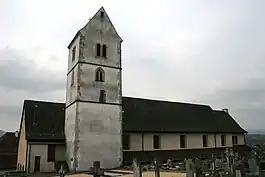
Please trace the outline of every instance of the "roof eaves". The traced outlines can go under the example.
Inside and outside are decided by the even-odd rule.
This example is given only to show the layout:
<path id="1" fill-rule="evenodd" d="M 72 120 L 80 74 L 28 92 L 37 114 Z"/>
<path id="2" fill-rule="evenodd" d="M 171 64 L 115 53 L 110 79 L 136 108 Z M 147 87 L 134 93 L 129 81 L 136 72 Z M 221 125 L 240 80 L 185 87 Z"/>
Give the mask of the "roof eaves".
<path id="1" fill-rule="evenodd" d="M 241 127 L 238 123 L 229 113 L 225 112 L 222 110 L 213 110 L 214 113 L 220 113 L 228 115 L 229 117 L 233 122 L 236 126 L 239 126 L 237 127 L 241 130 L 240 131 L 230 132 L 231 133 L 248 133 L 246 130 Z"/>
<path id="2" fill-rule="evenodd" d="M 67 48 L 70 49 L 70 47 L 71 47 L 73 43 L 76 39 L 81 33 L 80 34 L 81 28 L 76 34 L 72 40 L 71 41 Z"/>
<path id="3" fill-rule="evenodd" d="M 24 122 L 24 126 L 25 136 L 26 141 L 27 139 L 27 135 L 28 135 L 27 131 L 26 120 L 26 116 L 23 115 L 27 114 L 25 112 L 26 105 L 29 100 L 24 100 L 22 111 L 21 120 L 20 121 L 20 125 L 18 137 L 20 137 L 21 131 L 23 121 L 23 117 L 25 119 Z M 18 142 L 19 144 L 19 139 Z"/>

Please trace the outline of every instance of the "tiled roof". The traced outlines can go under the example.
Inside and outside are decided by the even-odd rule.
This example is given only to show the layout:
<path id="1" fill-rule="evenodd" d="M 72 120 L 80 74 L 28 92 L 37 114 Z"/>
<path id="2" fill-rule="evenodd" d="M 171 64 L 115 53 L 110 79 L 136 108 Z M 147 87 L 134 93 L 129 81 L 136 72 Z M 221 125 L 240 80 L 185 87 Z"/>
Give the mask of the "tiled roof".
<path id="1" fill-rule="evenodd" d="M 230 114 L 223 111 L 215 110 L 213 111 L 216 128 L 216 131 L 220 132 L 235 133 L 247 133 L 247 131 L 242 128 L 233 118 Z"/>
<path id="2" fill-rule="evenodd" d="M 17 153 L 18 147 L 17 149 L 18 138 L 16 137 L 14 132 L 8 132 L 4 134 L 0 139 L 0 154 L 11 153 Z"/>
<path id="3" fill-rule="evenodd" d="M 152 100 L 139 98 L 123 97 L 123 131 L 128 132 L 169 132 L 192 133 L 198 132 L 203 133 L 246 133 L 234 120 L 229 114 L 222 111 L 216 111 L 212 110 L 210 106 L 186 103 L 164 101 L 156 100 Z"/>
<path id="4" fill-rule="evenodd" d="M 186 133 L 246 133 L 229 114 L 223 111 L 218 111 L 212 110 L 210 106 L 186 103 L 164 101 L 127 97 L 123 97 L 123 132 L 143 132 Z M 26 136 L 28 140 L 39 140 L 43 141 L 48 140 L 61 141 L 65 140 L 64 130 L 65 120 L 65 103 L 58 103 L 28 100 L 24 100 L 24 107 L 26 130 Z"/>
<path id="5" fill-rule="evenodd" d="M 66 139 L 65 138 L 64 132 L 65 118 L 65 104 L 63 103 L 46 102 L 42 101 L 29 100 L 25 100 L 24 103 L 24 108 L 23 110 L 25 114 L 26 136 L 27 140 L 53 140 L 57 141 Z"/>

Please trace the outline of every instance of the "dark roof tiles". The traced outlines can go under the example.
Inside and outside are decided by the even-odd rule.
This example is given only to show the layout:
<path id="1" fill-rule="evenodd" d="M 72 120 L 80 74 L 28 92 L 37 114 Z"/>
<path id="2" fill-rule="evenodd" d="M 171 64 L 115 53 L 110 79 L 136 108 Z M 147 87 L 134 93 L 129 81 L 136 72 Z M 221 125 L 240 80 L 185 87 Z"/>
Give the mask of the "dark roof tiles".
<path id="1" fill-rule="evenodd" d="M 234 120 L 230 115 L 222 111 L 213 111 L 210 106 L 206 105 L 202 105 L 186 103 L 173 102 L 156 100 L 152 100 L 139 98 L 123 97 L 123 130 L 126 132 L 180 132 L 193 133 L 197 132 L 210 133 L 241 133 L 245 132 Z"/>
<path id="2" fill-rule="evenodd" d="M 17 148 L 18 138 L 16 137 L 14 132 L 8 132 L 4 134 L 0 139 L 0 154 L 5 153 L 17 153 Z"/>
<path id="3" fill-rule="evenodd" d="M 230 114 L 223 111 L 214 110 L 213 112 L 216 126 L 216 131 L 222 132 L 222 131 L 226 133 L 247 133 L 247 131 L 242 128 L 231 116 Z"/>
<path id="4" fill-rule="evenodd" d="M 63 103 L 46 102 L 42 101 L 29 100 L 25 100 L 24 103 L 25 118 L 26 130 L 26 135 L 27 139 L 32 139 L 30 140 L 39 139 L 51 139 L 64 140 L 65 138 L 64 132 L 65 114 L 65 104 Z"/>
<path id="5" fill-rule="evenodd" d="M 246 133 L 229 114 L 223 111 L 213 111 L 210 106 L 186 103 L 152 100 L 140 98 L 123 97 L 122 101 L 123 107 L 123 132 L 156 132 L 173 133 L 171 132 L 180 133 Z M 58 103 L 28 100 L 24 100 L 24 107 L 26 127 L 26 136 L 28 140 L 52 140 L 57 141 L 65 139 L 64 131 L 65 119 L 65 103 Z"/>

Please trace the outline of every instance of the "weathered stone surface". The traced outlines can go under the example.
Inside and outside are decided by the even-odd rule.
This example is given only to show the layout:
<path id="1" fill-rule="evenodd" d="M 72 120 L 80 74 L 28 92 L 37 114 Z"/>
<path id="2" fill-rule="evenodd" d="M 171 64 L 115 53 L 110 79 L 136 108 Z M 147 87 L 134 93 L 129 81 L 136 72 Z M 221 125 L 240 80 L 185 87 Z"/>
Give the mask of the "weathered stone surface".
<path id="1" fill-rule="evenodd" d="M 79 37 L 76 37 L 72 47 L 75 45 L 77 49 L 76 56 L 78 57 L 72 62 L 71 54 L 72 48 L 69 49 L 68 69 L 66 103 L 67 103 L 66 114 L 65 130 L 67 146 L 67 157 L 68 165 L 71 166 L 71 159 L 73 160 L 72 171 L 79 171 L 88 170 L 92 165 L 94 161 L 100 161 L 103 168 L 112 168 L 120 166 L 122 162 L 122 129 L 121 84 L 121 54 L 120 50 L 121 40 L 116 32 L 103 8 L 102 7 L 86 26 L 80 30 Z M 96 57 L 96 47 L 97 43 L 104 44 L 107 46 L 107 58 Z M 95 71 L 100 67 L 104 72 L 104 82 L 95 82 Z M 105 90 L 106 96 L 106 103 L 99 103 L 100 90 Z M 105 19 L 100 19 L 100 11 L 104 11 L 105 15 Z M 74 78 L 71 77 L 74 72 Z M 71 84 L 73 78 L 73 84 Z"/>

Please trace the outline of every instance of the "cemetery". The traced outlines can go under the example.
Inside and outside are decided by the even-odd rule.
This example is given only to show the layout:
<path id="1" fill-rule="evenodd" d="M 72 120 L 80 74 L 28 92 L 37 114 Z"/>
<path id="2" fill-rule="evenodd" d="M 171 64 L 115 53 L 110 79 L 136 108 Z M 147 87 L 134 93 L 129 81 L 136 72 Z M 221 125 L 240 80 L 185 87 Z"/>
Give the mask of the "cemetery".
<path id="1" fill-rule="evenodd" d="M 149 164 L 143 164 L 135 158 L 133 160 L 133 164 L 129 166 L 125 166 L 121 168 L 117 169 L 107 170 L 100 168 L 100 162 L 94 162 L 93 167 L 89 169 L 87 173 L 67 175 L 62 168 L 58 177 L 68 176 L 77 177 L 89 177 L 98 177 L 102 176 L 109 177 L 163 177 L 263 177 L 265 173 L 265 165 L 264 152 L 256 146 L 247 151 L 242 154 L 233 152 L 233 148 L 227 148 L 226 151 L 218 155 L 212 153 L 212 158 L 209 159 L 201 157 L 185 159 L 184 161 L 180 162 L 174 162 L 170 159 L 165 163 L 161 163 L 158 159 L 154 159 L 153 163 Z"/>
<path id="2" fill-rule="evenodd" d="M 212 154 L 211 158 L 200 157 L 184 159 L 184 161 L 173 161 L 169 158 L 166 163 L 162 163 L 159 159 L 154 159 L 152 163 L 149 164 L 143 163 L 135 158 L 133 159 L 133 163 L 116 169 L 104 169 L 100 167 L 100 162 L 96 161 L 90 165 L 88 163 L 88 169 L 86 172 L 82 172 L 76 173 L 67 171 L 67 169 L 63 166 L 59 169 L 57 174 L 52 175 L 52 176 L 63 177 L 132 177 L 261 177 L 265 176 L 265 164 L 264 151 L 258 146 L 254 146 L 240 153 L 235 151 L 231 148 L 227 148 L 223 153 L 219 154 Z M 38 174 L 27 174 L 23 172 L 16 171 L 14 172 L 5 172 L 0 174 L 0 177 L 6 177 L 11 176 L 15 177 L 22 176 L 38 176 Z M 40 174 L 40 176 L 45 176 L 45 174 Z M 46 176 L 51 176 L 51 175 L 46 174 Z M 90 169 L 89 166 L 93 166 Z"/>

